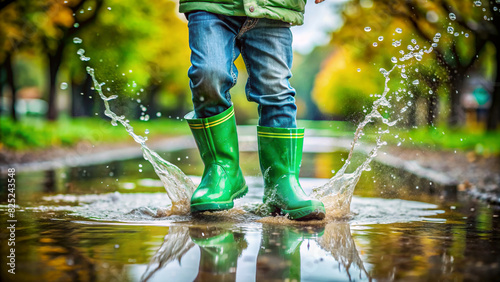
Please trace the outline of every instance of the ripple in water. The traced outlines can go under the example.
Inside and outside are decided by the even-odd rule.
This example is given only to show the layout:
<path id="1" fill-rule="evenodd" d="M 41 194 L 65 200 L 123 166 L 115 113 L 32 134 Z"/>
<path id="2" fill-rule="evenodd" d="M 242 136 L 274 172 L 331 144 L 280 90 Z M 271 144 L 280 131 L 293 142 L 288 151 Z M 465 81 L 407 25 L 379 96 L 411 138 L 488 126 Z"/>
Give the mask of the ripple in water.
<path id="1" fill-rule="evenodd" d="M 244 198 L 236 201 L 235 208 L 229 211 L 217 212 L 194 217 L 187 214 L 181 215 L 170 215 L 170 210 L 166 208 L 171 204 L 165 193 L 120 193 L 119 192 L 104 194 L 74 195 L 63 194 L 43 197 L 44 205 L 26 208 L 38 212 L 49 212 L 60 211 L 69 212 L 67 216 L 81 217 L 93 220 L 87 223 L 112 222 L 118 222 L 131 224 L 168 225 L 174 222 L 211 221 L 220 222 L 247 223 L 256 221 L 264 223 L 283 224 L 314 224 L 314 222 L 302 222 L 290 221 L 283 216 L 273 217 L 262 217 L 255 215 L 255 209 L 261 203 L 254 197 L 249 200 Z M 429 218 L 445 212 L 437 209 L 436 205 L 420 202 L 395 199 L 387 199 L 352 197 L 350 201 L 351 210 L 349 219 L 350 224 L 379 224 L 396 223 L 429 220 L 441 220 Z M 337 216 L 337 208 L 327 209 L 328 221 L 345 221 L 345 215 Z M 320 179 L 306 179 L 301 182 L 306 190 L 310 190 Z M 253 190 L 259 190 L 259 194 L 263 193 L 263 187 L 249 187 Z M 324 225 L 324 221 L 318 223 Z"/>

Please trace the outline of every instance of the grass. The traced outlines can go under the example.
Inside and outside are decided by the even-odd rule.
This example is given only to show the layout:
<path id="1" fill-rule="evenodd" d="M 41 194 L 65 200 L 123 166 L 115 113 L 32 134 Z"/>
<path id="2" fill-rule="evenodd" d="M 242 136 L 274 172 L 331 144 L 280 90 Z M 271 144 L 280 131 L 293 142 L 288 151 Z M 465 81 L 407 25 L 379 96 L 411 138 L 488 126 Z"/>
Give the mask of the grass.
<path id="1" fill-rule="evenodd" d="M 8 149 L 18 151 L 52 148 L 53 147 L 68 147 L 73 146 L 83 141 L 89 141 L 94 144 L 122 142 L 131 141 L 132 139 L 121 125 L 116 126 L 112 126 L 108 120 L 97 118 L 62 118 L 54 122 L 49 122 L 42 118 L 28 117 L 24 117 L 18 122 L 13 122 L 10 118 L 0 117 L 0 149 Z M 150 139 L 159 136 L 169 136 L 185 134 L 189 134 L 189 129 L 184 121 L 161 118 L 145 122 L 132 120 L 131 124 L 134 128 L 134 132 L 139 135 L 146 136 Z M 144 131 L 148 129 L 150 133 L 146 135 Z"/>
<path id="2" fill-rule="evenodd" d="M 121 125 L 113 127 L 108 120 L 97 118 L 71 118 L 65 117 L 53 122 L 49 122 L 42 118 L 25 117 L 16 123 L 6 117 L 0 117 L 0 149 L 7 149 L 20 151 L 73 146 L 83 141 L 88 141 L 94 144 L 108 144 L 131 141 L 132 139 Z M 443 128 L 435 128 L 431 129 L 425 127 L 409 130 L 391 129 L 391 134 L 383 138 L 391 145 L 397 145 L 402 139 L 401 147 L 443 150 L 473 151 L 480 155 L 500 155 L 500 131 L 490 132 L 481 132 L 462 129 L 458 130 Z M 184 121 L 162 118 L 145 122 L 137 120 L 131 122 L 135 133 L 150 138 L 190 134 L 189 128 Z M 340 137 L 345 136 L 352 138 L 355 128 L 351 123 L 334 121 L 318 121 L 300 120 L 297 124 L 310 130 L 316 130 L 314 134 Z M 372 129 L 367 129 L 367 135 L 362 139 L 374 142 L 376 137 Z M 147 128 L 150 134 L 144 133 Z"/>
<path id="3" fill-rule="evenodd" d="M 473 151 L 479 155 L 500 155 L 500 131 L 486 132 L 473 131 L 464 129 L 432 128 L 422 127 L 417 129 L 405 130 L 391 129 L 391 136 L 398 136 L 398 138 L 391 137 L 383 139 L 392 145 L 397 145 L 401 140 L 401 146 L 405 147 L 451 151 L 455 150 L 464 151 Z M 370 133 L 367 137 L 374 142 L 376 135 Z"/>

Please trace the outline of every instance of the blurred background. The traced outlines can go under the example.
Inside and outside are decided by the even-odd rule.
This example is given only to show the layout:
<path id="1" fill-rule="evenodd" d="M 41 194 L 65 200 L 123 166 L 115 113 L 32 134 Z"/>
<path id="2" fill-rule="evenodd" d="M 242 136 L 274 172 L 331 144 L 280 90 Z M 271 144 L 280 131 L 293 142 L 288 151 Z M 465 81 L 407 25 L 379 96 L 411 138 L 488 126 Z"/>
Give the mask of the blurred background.
<path id="1" fill-rule="evenodd" d="M 405 95 L 404 104 L 392 106 L 399 108 L 402 118 L 390 142 L 396 144 L 403 141 L 403 146 L 434 146 L 440 149 L 462 149 L 488 155 L 500 153 L 498 124 L 500 117 L 500 41 L 499 1 L 419 0 L 396 1 L 363 0 L 341 1 L 327 0 L 321 4 L 307 3 L 305 25 L 293 28 L 295 52 L 292 83 L 297 91 L 298 117 L 307 127 L 331 128 L 332 132 L 351 132 L 384 89 L 385 79 L 379 69 L 389 70 L 396 64 L 401 64 L 391 74 L 389 95 Z M 34 150 L 64 146 L 74 146 L 86 140 L 96 144 L 132 140 L 123 129 L 105 125 L 104 105 L 93 87 L 92 78 L 86 73 L 86 66 L 94 67 L 98 81 L 102 82 L 105 96 L 119 95 L 111 104 L 113 111 L 128 118 L 137 131 L 151 137 L 189 133 L 189 129 L 182 122 L 182 117 L 192 109 L 187 71 L 190 67 L 187 22 L 183 14 L 178 14 L 178 1 L 82 0 L 0 0 L 0 150 L 5 151 Z M 256 124 L 257 105 L 246 101 L 244 88 L 247 76 L 240 57 L 236 62 L 241 74 L 232 93 L 239 124 Z M 411 52 L 422 54 L 406 61 L 399 60 Z"/>

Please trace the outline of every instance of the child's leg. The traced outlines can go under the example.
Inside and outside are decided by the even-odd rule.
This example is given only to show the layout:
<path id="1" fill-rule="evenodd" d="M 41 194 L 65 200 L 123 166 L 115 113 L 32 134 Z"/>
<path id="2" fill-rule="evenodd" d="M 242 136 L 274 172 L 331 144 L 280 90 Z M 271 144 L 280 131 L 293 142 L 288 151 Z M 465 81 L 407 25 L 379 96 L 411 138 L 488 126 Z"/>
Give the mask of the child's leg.
<path id="1" fill-rule="evenodd" d="M 254 27 L 243 34 L 240 39 L 241 47 L 241 52 L 245 62 L 249 76 L 246 87 L 246 91 L 248 100 L 258 103 L 259 117 L 259 126 L 287 128 L 296 128 L 296 118 L 295 91 L 291 86 L 289 82 L 291 75 L 291 70 L 293 53 L 292 48 L 292 35 L 290 29 L 290 24 L 280 21 L 264 19 L 258 19 L 257 23 Z"/>
<path id="2" fill-rule="evenodd" d="M 257 126 L 259 159 L 262 173 L 264 177 L 264 201 L 272 211 L 287 214 L 290 219 L 304 220 L 315 219 L 321 219 L 325 217 L 325 207 L 320 201 L 309 198 L 305 193 L 299 183 L 299 176 L 303 145 L 304 128 L 296 128 L 296 119 L 295 90 L 290 86 L 289 79 L 291 75 L 290 69 L 292 64 L 292 37 L 289 24 L 278 21 L 263 19 L 258 19 L 257 24 L 241 36 L 241 52 L 246 64 L 249 75 L 247 86 L 247 93 L 248 99 L 259 104 L 259 126 Z"/>
<path id="3" fill-rule="evenodd" d="M 190 85 L 192 90 L 195 113 L 188 113 L 185 117 L 191 129 L 205 167 L 200 184 L 194 192 L 191 198 L 191 212 L 195 213 L 207 211 L 227 210 L 234 206 L 233 200 L 246 194 L 248 189 L 239 165 L 239 149 L 234 111 L 230 101 L 229 90 L 236 83 L 237 73 L 234 62 L 239 53 L 235 43 L 236 34 L 239 28 L 240 18 L 230 18 L 205 12 L 195 12 L 188 15 L 192 66 L 188 73 L 191 80 Z"/>
<path id="4" fill-rule="evenodd" d="M 239 50 L 235 45 L 235 39 L 238 29 L 237 22 L 228 20 L 229 18 L 202 11 L 199 11 L 188 14 L 189 39 L 189 43 L 191 50 L 191 61 L 192 65 L 188 72 L 195 114 L 197 118 L 206 118 L 219 114 L 228 109 L 231 105 L 231 100 L 229 92 L 236 82 L 238 73 L 233 61 L 239 56 Z"/>

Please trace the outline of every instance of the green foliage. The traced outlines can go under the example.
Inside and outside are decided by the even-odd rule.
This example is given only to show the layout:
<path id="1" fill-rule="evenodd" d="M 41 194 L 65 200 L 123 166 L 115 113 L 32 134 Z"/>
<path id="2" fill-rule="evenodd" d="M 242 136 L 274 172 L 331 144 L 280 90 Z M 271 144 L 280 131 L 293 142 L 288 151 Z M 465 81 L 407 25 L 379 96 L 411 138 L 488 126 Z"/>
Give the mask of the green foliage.
<path id="1" fill-rule="evenodd" d="M 81 142 L 87 141 L 96 144 L 112 144 L 116 142 L 125 142 L 133 140 L 121 126 L 114 127 L 107 121 L 96 118 L 63 118 L 55 122 L 48 122 L 42 119 L 36 118 L 25 118 L 16 123 L 10 119 L 2 117 L 0 120 L 2 126 L 0 126 L 0 148 L 4 148 L 18 151 L 49 148 L 54 147 L 63 147 L 74 146 Z M 133 130 L 138 134 L 152 138 L 169 136 L 181 134 L 188 134 L 189 130 L 185 123 L 178 120 L 164 119 L 158 119 L 146 122 L 132 122 Z M 143 134 L 147 128 L 151 132 L 149 135 Z"/>
<path id="2" fill-rule="evenodd" d="M 187 96 L 189 89 L 187 73 L 190 64 L 189 55 L 187 23 L 176 13 L 176 4 L 172 1 L 156 1 L 152 2 L 107 0 L 96 22 L 89 27 L 78 32 L 77 36 L 83 39 L 83 44 L 72 44 L 67 60 L 71 61 L 74 71 L 85 70 L 76 53 L 76 49 L 83 48 L 91 59 L 88 63 L 95 69 L 99 80 L 105 82 L 110 89 L 110 94 L 126 95 L 136 97 L 140 87 L 146 90 L 152 85 L 159 86 L 166 95 L 182 95 Z M 147 96 L 148 92 L 141 95 Z"/>
<path id="3" fill-rule="evenodd" d="M 389 70 L 398 65 L 391 74 L 388 86 L 391 90 L 390 95 L 404 95 L 413 103 L 422 98 L 437 101 L 436 96 L 440 98 L 448 108 L 442 110 L 454 118 L 449 121 L 458 119 L 459 104 L 463 83 L 471 70 L 481 75 L 492 77 L 491 59 L 494 53 L 493 48 L 488 48 L 487 42 L 493 42 L 496 37 L 492 23 L 483 19 L 492 16 L 494 4 L 484 2 L 483 7 L 477 7 L 467 1 L 446 0 L 434 1 L 394 1 L 376 0 L 370 1 L 354 0 L 345 2 L 343 12 L 344 24 L 342 28 L 332 34 L 331 44 L 336 50 L 324 63 L 323 68 L 316 79 L 313 95 L 322 112 L 346 117 L 355 116 L 362 111 L 363 106 L 370 102 L 369 95 L 373 93 L 379 94 L 384 84 L 384 78 L 378 73 L 381 68 Z M 420 53 L 423 57 L 404 60 L 404 55 Z M 420 105 L 428 108 L 417 109 L 423 111 L 430 110 L 430 101 Z M 456 16 L 455 20 L 449 19 L 452 11 Z M 407 119 L 414 111 L 405 112 Z M 437 33 L 441 34 L 439 39 L 433 39 Z M 354 71 L 360 69 L 359 74 Z"/>

